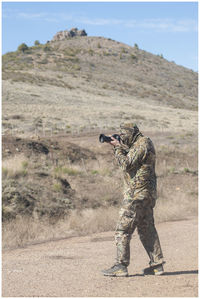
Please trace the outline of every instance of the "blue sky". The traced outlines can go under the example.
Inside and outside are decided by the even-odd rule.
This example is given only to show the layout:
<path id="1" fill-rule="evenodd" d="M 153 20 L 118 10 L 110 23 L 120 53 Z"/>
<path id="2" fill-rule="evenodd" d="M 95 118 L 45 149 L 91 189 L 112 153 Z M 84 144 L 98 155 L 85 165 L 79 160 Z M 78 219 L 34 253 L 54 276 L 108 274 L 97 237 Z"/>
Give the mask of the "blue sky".
<path id="1" fill-rule="evenodd" d="M 198 2 L 30 2 L 2 2 L 2 53 L 16 50 L 19 44 L 25 42 L 28 46 L 32 46 L 37 39 L 42 43 L 52 39 L 56 32 L 74 27 L 81 29 L 85 29 L 89 36 L 101 36 L 114 39 L 132 46 L 137 43 L 139 48 L 155 54 L 161 54 L 168 60 L 196 71 L 198 70 Z"/>

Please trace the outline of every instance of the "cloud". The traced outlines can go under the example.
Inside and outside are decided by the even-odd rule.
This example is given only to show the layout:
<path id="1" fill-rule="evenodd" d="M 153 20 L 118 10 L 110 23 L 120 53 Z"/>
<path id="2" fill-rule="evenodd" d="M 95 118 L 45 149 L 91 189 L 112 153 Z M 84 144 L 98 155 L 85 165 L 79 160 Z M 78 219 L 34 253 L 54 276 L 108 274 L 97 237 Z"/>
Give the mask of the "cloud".
<path id="1" fill-rule="evenodd" d="M 111 26 L 118 25 L 123 26 L 129 28 L 135 28 L 143 30 L 143 29 L 148 30 L 159 32 L 188 32 L 197 31 L 198 29 L 198 25 L 196 21 L 191 19 L 182 20 L 166 19 L 147 19 L 141 20 L 131 19 L 127 20 L 119 19 L 95 19 L 81 18 L 76 20 L 79 21 L 77 22 L 84 24 L 98 26 L 105 26 L 107 25 Z"/>
<path id="2" fill-rule="evenodd" d="M 149 30 L 153 30 L 157 32 L 187 32 L 196 31 L 198 30 L 198 26 L 196 21 L 191 19 L 184 20 L 164 19 L 146 19 L 144 20 L 139 21 L 133 20 L 128 20 L 125 25 L 126 27 L 133 28 L 138 28 Z"/>
<path id="3" fill-rule="evenodd" d="M 17 14 L 18 19 L 19 18 L 32 19 L 38 19 L 43 18 L 48 15 L 45 13 L 25 13 L 21 12 Z"/>
<path id="4" fill-rule="evenodd" d="M 152 19 L 141 19 L 143 20 L 132 19 L 108 18 L 93 18 L 81 15 L 69 13 L 34 13 L 23 12 L 7 10 L 2 11 L 2 16 L 5 18 L 17 18 L 29 20 L 42 20 L 48 22 L 52 22 L 69 21 L 74 22 L 74 24 L 86 25 L 95 26 L 122 26 L 126 28 L 135 28 L 138 30 L 149 30 L 155 32 L 172 32 L 176 33 L 177 32 L 181 33 L 192 32 L 197 32 L 198 28 L 197 21 L 192 19 L 162 19 L 158 18 Z"/>
<path id="5" fill-rule="evenodd" d="M 118 25 L 123 24 L 123 21 L 119 19 L 112 19 L 96 18 L 97 19 L 85 18 L 83 17 L 76 20 L 83 24 L 98 26 L 113 25 Z"/>

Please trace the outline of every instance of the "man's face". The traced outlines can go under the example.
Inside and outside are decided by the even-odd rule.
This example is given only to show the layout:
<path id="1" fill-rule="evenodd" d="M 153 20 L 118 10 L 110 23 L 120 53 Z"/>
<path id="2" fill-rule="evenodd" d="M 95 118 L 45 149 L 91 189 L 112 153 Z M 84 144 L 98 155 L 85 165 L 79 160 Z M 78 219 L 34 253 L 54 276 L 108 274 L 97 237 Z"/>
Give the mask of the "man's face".
<path id="1" fill-rule="evenodd" d="M 130 130 L 122 129 L 120 131 L 120 137 L 122 141 L 124 144 L 129 145 L 130 141 L 130 138 L 131 140 L 133 134 Z"/>

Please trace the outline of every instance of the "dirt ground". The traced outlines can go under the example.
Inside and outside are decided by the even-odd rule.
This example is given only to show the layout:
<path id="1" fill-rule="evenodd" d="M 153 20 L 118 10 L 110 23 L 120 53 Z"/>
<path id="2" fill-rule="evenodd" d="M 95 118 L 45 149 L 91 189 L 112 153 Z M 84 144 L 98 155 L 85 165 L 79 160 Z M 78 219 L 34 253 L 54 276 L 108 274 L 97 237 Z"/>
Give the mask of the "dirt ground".
<path id="1" fill-rule="evenodd" d="M 115 255 L 114 232 L 99 233 L 84 237 L 78 237 L 53 241 L 30 246 L 19 249 L 3 251 L 2 258 L 2 296 L 7 297 L 198 297 L 198 251 L 197 246 L 198 234 L 198 220 L 195 216 L 186 220 L 158 224 L 157 228 L 166 262 L 165 267 L 165 275 L 159 277 L 149 276 L 142 276 L 142 269 L 148 265 L 148 258 L 135 231 L 131 243 L 131 262 L 129 268 L 129 277 L 125 278 L 105 277 L 101 275 L 101 270 L 111 266 L 113 264 Z"/>

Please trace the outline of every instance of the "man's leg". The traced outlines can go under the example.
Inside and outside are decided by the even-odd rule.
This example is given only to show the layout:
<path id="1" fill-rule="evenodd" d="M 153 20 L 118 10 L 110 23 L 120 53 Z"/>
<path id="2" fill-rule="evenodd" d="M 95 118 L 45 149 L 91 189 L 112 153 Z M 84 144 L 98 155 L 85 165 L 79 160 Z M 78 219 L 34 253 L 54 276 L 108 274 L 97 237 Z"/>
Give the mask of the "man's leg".
<path id="1" fill-rule="evenodd" d="M 155 266 L 164 263 L 163 256 L 159 239 L 158 234 L 157 232 L 154 224 L 153 209 L 152 207 L 147 205 L 143 207 L 143 217 L 140 218 L 138 222 L 138 226 L 137 227 L 139 236 L 142 243 L 150 259 L 150 266 Z"/>
<path id="2" fill-rule="evenodd" d="M 128 276 L 128 273 L 127 268 L 129 264 L 130 260 L 130 242 L 132 234 L 134 231 L 136 227 L 137 219 L 137 209 L 136 205 L 132 201 L 125 199 L 124 199 L 122 207 L 120 210 L 120 216 L 117 225 L 115 235 L 116 244 L 117 248 L 117 253 L 116 262 L 114 266 L 109 269 L 103 271 L 104 276 Z"/>
<path id="3" fill-rule="evenodd" d="M 129 265 L 130 261 L 130 241 L 133 233 L 137 225 L 137 204 L 131 201 L 128 201 L 125 199 L 122 207 L 119 214 L 120 216 L 116 227 L 115 238 L 117 249 L 117 254 L 116 261 L 118 264 L 122 264 L 126 266 L 126 267 Z"/>

